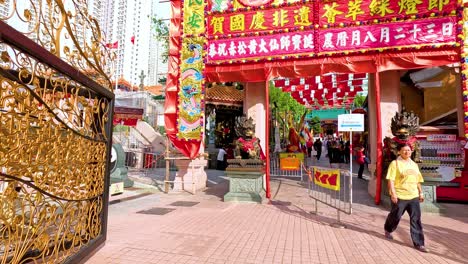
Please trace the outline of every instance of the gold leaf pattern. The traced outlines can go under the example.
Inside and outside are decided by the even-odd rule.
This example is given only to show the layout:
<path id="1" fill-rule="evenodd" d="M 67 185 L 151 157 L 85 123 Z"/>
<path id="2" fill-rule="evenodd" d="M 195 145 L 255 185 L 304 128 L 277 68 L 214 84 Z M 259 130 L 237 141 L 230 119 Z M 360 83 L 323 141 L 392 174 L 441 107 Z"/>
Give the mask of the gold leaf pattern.
<path id="1" fill-rule="evenodd" d="M 108 138 L 105 133 L 111 111 L 109 100 L 99 96 L 89 88 L 30 56 L 5 43 L 0 38 L 0 46 L 7 49 L 0 53 L 0 66 L 2 71 L 0 75 L 0 263 L 62 263 L 102 234 L 102 216 L 104 208 L 103 198 L 105 191 L 104 181 L 106 176 Z M 24 10 L 22 20 L 30 25 L 30 32 L 23 32 L 44 47 L 110 90 L 109 78 L 105 70 L 105 51 L 99 43 L 102 39 L 99 33 L 94 33 L 93 41 L 77 45 L 76 25 L 72 23 L 78 15 L 83 17 L 82 24 L 93 32 L 97 32 L 95 24 L 86 25 L 88 17 L 71 11 L 72 17 L 68 17 L 61 0 L 48 0 L 46 9 L 37 6 Z M 65 43 L 59 42 L 68 34 L 72 42 Z M 76 6 L 84 1 L 72 1 Z M 45 6 L 44 1 L 38 1 L 39 5 Z"/>
<path id="2" fill-rule="evenodd" d="M 104 46 L 108 42 L 102 34 L 95 17 L 91 16 L 85 7 L 89 5 L 87 0 L 71 0 L 65 5 L 63 0 L 29 1 L 31 6 L 23 10 L 18 10 L 24 4 L 17 4 L 18 0 L 13 0 L 12 6 L 14 10 L 7 17 L 0 16 L 0 19 L 8 23 L 9 20 L 14 21 L 18 20 L 28 25 L 22 33 L 29 37 L 50 52 L 63 59 L 101 85 L 111 90 L 115 87 L 111 83 L 111 66 L 113 53 Z M 62 53 L 66 45 L 70 51 Z M 4 4 L 4 0 L 0 0 Z M 18 24 L 16 22 L 11 25 Z"/>
<path id="3" fill-rule="evenodd" d="M 31 21 L 32 19 L 32 14 L 30 10 L 29 9 L 25 9 L 24 12 L 24 16 L 26 20 L 27 21 Z"/>
<path id="4" fill-rule="evenodd" d="M 1 60 L 6 63 L 10 63 L 11 62 L 9 54 L 5 51 L 4 50 L 1 54 Z"/>

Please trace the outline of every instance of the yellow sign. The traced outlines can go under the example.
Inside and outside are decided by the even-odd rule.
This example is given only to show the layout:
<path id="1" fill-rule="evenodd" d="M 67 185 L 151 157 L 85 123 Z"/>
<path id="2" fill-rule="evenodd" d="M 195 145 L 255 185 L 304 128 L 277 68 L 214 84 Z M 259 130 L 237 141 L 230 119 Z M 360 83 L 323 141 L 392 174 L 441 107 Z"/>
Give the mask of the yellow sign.
<path id="1" fill-rule="evenodd" d="M 304 153 L 279 153 L 280 159 L 280 169 L 283 170 L 300 170 L 301 168 L 301 163 L 304 159 Z"/>
<path id="2" fill-rule="evenodd" d="M 300 152 L 294 153 L 290 153 L 284 152 L 286 153 L 279 153 L 280 160 L 282 158 L 296 158 L 300 160 L 300 161 L 304 161 L 304 153 Z"/>
<path id="3" fill-rule="evenodd" d="M 337 191 L 341 190 L 340 189 L 340 170 L 325 170 L 314 168 L 314 183 L 317 185 L 321 186 L 321 187 Z"/>
<path id="4" fill-rule="evenodd" d="M 284 158 L 280 158 L 280 169 L 283 170 L 297 170 L 301 169 L 300 167 L 301 163 L 300 159 L 293 157 L 288 157 Z"/>

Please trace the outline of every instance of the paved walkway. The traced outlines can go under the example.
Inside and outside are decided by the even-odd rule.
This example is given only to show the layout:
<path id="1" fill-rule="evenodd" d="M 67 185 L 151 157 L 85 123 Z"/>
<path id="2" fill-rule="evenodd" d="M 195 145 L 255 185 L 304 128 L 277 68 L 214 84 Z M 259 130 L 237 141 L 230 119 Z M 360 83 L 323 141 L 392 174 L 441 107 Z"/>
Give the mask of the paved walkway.
<path id="1" fill-rule="evenodd" d="M 113 197 L 112 200 L 121 199 L 121 202 L 110 205 L 107 243 L 86 263 L 130 263 L 134 264 L 157 263 L 348 263 L 468 263 L 468 205 L 450 204 L 446 215 L 423 214 L 423 222 L 427 246 L 431 253 L 421 253 L 412 248 L 409 232 L 409 220 L 407 214 L 403 218 L 393 241 L 386 240 L 382 235 L 384 222 L 388 211 L 384 208 L 373 205 L 373 200 L 367 193 L 367 182 L 355 179 L 353 215 L 341 215 L 341 219 L 347 228 L 332 227 L 336 220 L 336 212 L 321 204 L 317 215 L 311 214 L 314 204 L 308 196 L 306 188 L 296 181 L 284 179 L 275 180 L 271 182 L 273 199 L 261 204 L 223 203 L 222 196 L 227 192 L 228 182 L 215 171 L 209 171 L 209 188 L 205 191 L 193 195 L 185 193 L 179 194 L 162 194 L 158 192 L 130 200 Z M 136 194 L 149 191 L 139 188 L 135 188 L 126 192 Z"/>

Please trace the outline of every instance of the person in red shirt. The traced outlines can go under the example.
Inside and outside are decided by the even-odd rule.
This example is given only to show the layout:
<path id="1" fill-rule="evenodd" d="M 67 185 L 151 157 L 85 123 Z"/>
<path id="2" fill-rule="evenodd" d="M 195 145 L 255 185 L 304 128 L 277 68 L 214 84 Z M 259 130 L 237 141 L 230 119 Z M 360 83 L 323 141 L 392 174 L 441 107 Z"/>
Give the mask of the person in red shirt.
<path id="1" fill-rule="evenodd" d="M 358 175 L 358 179 L 363 179 L 362 175 L 364 170 L 364 166 L 366 162 L 365 163 L 364 146 L 363 148 L 362 146 L 357 149 L 357 158 L 356 160 L 360 167 L 359 166 Z"/>

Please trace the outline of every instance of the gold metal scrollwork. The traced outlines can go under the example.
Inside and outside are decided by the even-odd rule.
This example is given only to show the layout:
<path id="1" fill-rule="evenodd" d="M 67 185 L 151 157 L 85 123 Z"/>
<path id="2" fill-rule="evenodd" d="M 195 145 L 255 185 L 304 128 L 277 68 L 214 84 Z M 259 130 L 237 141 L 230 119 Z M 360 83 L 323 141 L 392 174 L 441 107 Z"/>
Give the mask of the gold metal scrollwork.
<path id="1" fill-rule="evenodd" d="M 8 45 L 0 39 L 0 263 L 59 263 L 64 261 L 102 233 L 103 196 L 105 185 L 108 138 L 105 134 L 112 110 L 110 101 L 94 91 L 35 58 Z M 78 0 L 67 2 L 66 9 L 63 1 L 56 0 L 31 1 L 25 9 L 20 11 L 16 1 L 12 1 L 13 11 L 0 19 L 7 22 L 15 16 L 28 27 L 23 33 L 106 88 L 111 89 L 108 67 L 109 55 L 103 47 L 103 39 L 95 19 L 89 16 L 86 1 Z"/>
<path id="2" fill-rule="evenodd" d="M 11 4 L 10 13 L 5 16 L 0 15 L 0 20 L 11 24 L 31 39 L 50 51 L 58 57 L 63 59 L 98 83 L 105 87 L 112 89 L 111 81 L 109 77 L 111 70 L 109 63 L 112 63 L 114 54 L 104 47 L 107 41 L 102 34 L 99 24 L 96 18 L 92 16 L 88 10 L 88 0 L 71 0 L 67 1 L 59 0 L 49 0 L 23 1 L 13 0 L 9 3 Z"/>

